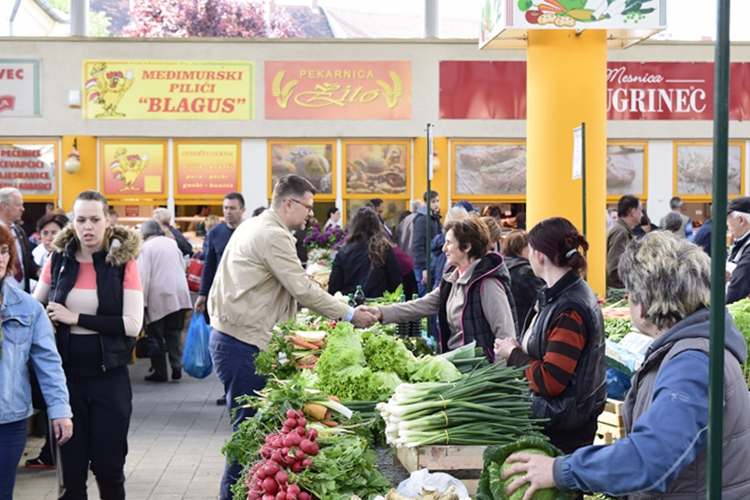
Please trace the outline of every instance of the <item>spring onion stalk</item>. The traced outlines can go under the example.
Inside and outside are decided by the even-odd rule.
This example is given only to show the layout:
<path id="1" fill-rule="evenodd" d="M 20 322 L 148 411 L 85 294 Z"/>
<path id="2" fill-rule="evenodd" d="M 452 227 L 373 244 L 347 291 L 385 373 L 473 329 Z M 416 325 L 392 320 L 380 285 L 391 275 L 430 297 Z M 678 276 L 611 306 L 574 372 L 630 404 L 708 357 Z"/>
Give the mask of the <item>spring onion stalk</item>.
<path id="1" fill-rule="evenodd" d="M 475 368 L 466 377 L 452 382 L 405 384 L 400 385 L 388 402 L 378 404 L 376 408 L 386 423 L 386 441 L 393 446 L 406 447 L 453 444 L 473 445 L 504 444 L 526 435 L 539 433 L 541 420 L 531 418 L 531 401 L 529 397 L 529 384 L 523 375 L 523 369 L 491 365 Z"/>

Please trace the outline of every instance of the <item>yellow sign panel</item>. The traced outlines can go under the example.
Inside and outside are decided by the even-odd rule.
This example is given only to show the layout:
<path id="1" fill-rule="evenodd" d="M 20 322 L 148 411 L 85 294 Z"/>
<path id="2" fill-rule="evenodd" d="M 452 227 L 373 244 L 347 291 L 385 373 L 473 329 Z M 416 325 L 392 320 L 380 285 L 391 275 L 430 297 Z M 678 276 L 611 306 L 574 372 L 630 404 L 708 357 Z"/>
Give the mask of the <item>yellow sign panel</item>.
<path id="1" fill-rule="evenodd" d="M 83 77 L 85 97 L 83 108 L 83 119 L 148 120 L 249 120 L 254 118 L 254 64 L 249 61 L 114 61 L 97 60 L 83 62 Z"/>
<path id="2" fill-rule="evenodd" d="M 100 144 L 101 173 L 102 191 L 107 198 L 117 199 L 148 198 L 166 198 L 166 174 L 167 154 L 166 141 L 142 140 L 128 140 L 124 141 L 110 140 L 102 140 Z"/>

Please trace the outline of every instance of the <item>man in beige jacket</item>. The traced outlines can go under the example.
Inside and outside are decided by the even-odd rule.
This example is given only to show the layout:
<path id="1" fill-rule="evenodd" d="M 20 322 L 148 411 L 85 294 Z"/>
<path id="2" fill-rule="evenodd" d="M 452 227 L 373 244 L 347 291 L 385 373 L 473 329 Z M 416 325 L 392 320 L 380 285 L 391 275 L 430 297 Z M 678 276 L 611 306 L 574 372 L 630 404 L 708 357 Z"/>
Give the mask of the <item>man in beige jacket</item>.
<path id="1" fill-rule="evenodd" d="M 271 208 L 259 216 L 246 221 L 235 230 L 226 247 L 209 294 L 208 305 L 212 330 L 209 347 L 217 375 L 224 385 L 230 413 L 238 406 L 233 430 L 237 430 L 237 424 L 254 413 L 252 409 L 239 407 L 235 400 L 238 396 L 251 395 L 265 387 L 265 378 L 255 374 L 254 359 L 258 352 L 266 348 L 273 326 L 295 316 L 298 301 L 319 314 L 340 321 L 351 321 L 356 327 L 368 327 L 377 320 L 371 313 L 361 308 L 354 309 L 334 298 L 308 278 L 296 254 L 295 240 L 289 231 L 304 229 L 308 217 L 312 215 L 314 187 L 306 180 L 293 174 L 280 179 L 274 190 Z M 220 500 L 231 500 L 230 486 L 240 477 L 241 465 L 228 463 L 222 480 Z"/>

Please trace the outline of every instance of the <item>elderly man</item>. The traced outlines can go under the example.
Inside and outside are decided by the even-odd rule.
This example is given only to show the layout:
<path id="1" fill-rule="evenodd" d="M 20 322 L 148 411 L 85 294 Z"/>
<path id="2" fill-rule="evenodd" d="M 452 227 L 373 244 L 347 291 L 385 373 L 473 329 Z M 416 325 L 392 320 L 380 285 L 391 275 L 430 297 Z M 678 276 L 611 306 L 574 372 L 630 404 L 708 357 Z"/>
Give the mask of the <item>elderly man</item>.
<path id="1" fill-rule="evenodd" d="M 726 303 L 730 304 L 747 297 L 750 293 L 750 249 L 746 248 L 750 245 L 750 197 L 745 196 L 736 198 L 730 201 L 727 206 L 727 226 L 734 239 L 734 243 L 730 248 L 726 266 L 728 281 L 726 297 Z"/>
<path id="2" fill-rule="evenodd" d="M 313 213 L 313 196 L 316 191 L 308 181 L 294 174 L 280 179 L 273 192 L 271 207 L 259 216 L 244 222 L 237 228 L 226 246 L 209 293 L 208 306 L 212 330 L 209 347 L 217 375 L 224 386 L 230 414 L 237 407 L 233 428 L 236 432 L 239 422 L 253 415 L 253 410 L 237 404 L 235 397 L 252 394 L 265 386 L 265 379 L 255 373 L 254 358 L 260 350 L 266 349 L 273 325 L 295 317 L 298 301 L 321 315 L 341 321 L 351 321 L 356 327 L 368 327 L 377 320 L 370 312 L 362 308 L 354 309 L 331 296 L 308 278 L 297 256 L 292 230 L 302 230 Z M 242 466 L 235 463 L 226 467 L 221 486 L 221 500 L 231 500 L 230 486 L 239 478 Z"/>
<path id="3" fill-rule="evenodd" d="M 14 236 L 18 258 L 16 265 L 11 274 L 6 278 L 11 285 L 30 293 L 30 280 L 36 280 L 40 269 L 32 255 L 31 245 L 25 232 L 17 222 L 21 220 L 24 209 L 22 195 L 17 188 L 0 188 L 0 224 L 4 225 L 9 228 Z"/>
<path id="4" fill-rule="evenodd" d="M 606 240 L 607 247 L 606 260 L 606 282 L 607 288 L 623 289 L 624 285 L 619 273 L 619 264 L 620 258 L 627 244 L 634 236 L 633 229 L 641 223 L 643 207 L 641 201 L 636 197 L 629 195 L 624 195 L 618 202 L 618 218 L 607 231 Z"/>
<path id="5" fill-rule="evenodd" d="M 193 250 L 192 246 L 182 234 L 180 231 L 171 225 L 172 214 L 167 208 L 157 208 L 152 213 L 152 218 L 161 224 L 166 236 L 170 237 L 175 240 L 180 250 L 184 256 L 192 256 Z"/>
<path id="6" fill-rule="evenodd" d="M 679 197 L 676 196 L 671 198 L 669 203 L 671 212 L 661 219 L 659 224 L 663 229 L 667 223 L 667 217 L 673 213 L 678 215 L 681 219 L 681 226 L 679 230 L 674 233 L 679 237 L 686 238 L 691 241 L 693 240 L 693 227 L 690 218 L 682 213 L 681 210 L 683 204 L 683 200 Z"/>

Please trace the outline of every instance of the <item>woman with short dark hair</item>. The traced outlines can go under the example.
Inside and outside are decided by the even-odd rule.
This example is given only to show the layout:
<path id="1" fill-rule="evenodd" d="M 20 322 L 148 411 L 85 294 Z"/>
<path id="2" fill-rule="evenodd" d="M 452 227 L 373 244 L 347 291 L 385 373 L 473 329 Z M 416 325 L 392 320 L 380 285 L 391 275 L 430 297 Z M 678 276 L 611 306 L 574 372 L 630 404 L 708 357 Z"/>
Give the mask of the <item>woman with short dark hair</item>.
<path id="1" fill-rule="evenodd" d="M 500 255 L 486 252 L 490 242 L 489 231 L 485 223 L 475 217 L 469 217 L 463 220 L 451 220 L 446 225 L 445 244 L 443 248 L 448 266 L 440 281 L 440 286 L 420 299 L 402 304 L 370 308 L 371 312 L 383 323 L 397 323 L 419 319 L 439 313 L 439 341 L 441 352 L 446 352 L 475 341 L 489 359 L 494 360 L 493 343 L 496 338 L 516 338 L 516 317 L 510 294 L 510 280 Z"/>
<path id="2" fill-rule="evenodd" d="M 524 373 L 531 384 L 534 417 L 548 419 L 542 425 L 552 444 L 567 453 L 583 446 L 592 444 L 596 433 L 598 416 L 603 410 L 606 399 L 604 348 L 604 325 L 600 306 L 594 293 L 581 276 L 588 266 L 583 254 L 589 247 L 585 237 L 567 219 L 556 217 L 539 222 L 528 234 L 530 263 L 534 273 L 547 283 L 540 292 L 532 314 L 527 317 L 519 339 L 502 339 L 495 342 L 495 354 L 513 367 L 529 366 Z"/>
<path id="3" fill-rule="evenodd" d="M 514 228 L 504 239 L 502 245 L 502 253 L 511 277 L 511 289 L 515 302 L 520 323 L 523 324 L 536 301 L 538 292 L 546 283 L 535 274 L 529 261 L 529 245 L 526 231 Z"/>
<path id="4" fill-rule="evenodd" d="M 358 285 L 362 286 L 366 297 L 374 298 L 381 297 L 385 291 L 394 292 L 402 282 L 402 276 L 397 257 L 374 210 L 368 207 L 361 207 L 355 212 L 348 226 L 349 232 L 345 244 L 341 246 L 333 262 L 328 289 L 331 294 L 338 292 L 345 294 L 354 293 Z"/>

